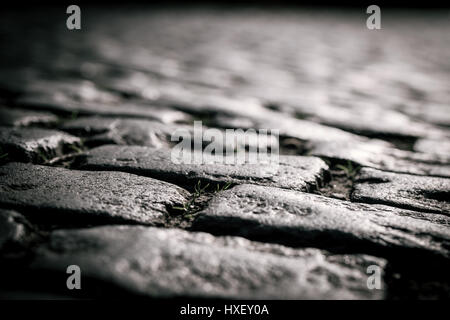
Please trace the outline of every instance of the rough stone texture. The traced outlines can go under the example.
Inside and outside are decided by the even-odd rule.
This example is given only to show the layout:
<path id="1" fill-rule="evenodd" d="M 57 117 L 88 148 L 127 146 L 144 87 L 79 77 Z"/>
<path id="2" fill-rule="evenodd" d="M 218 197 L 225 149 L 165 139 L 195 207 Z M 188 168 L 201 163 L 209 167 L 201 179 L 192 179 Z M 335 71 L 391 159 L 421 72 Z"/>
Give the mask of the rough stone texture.
<path id="1" fill-rule="evenodd" d="M 131 101 L 122 99 L 117 93 L 113 93 L 102 89 L 90 81 L 86 80 L 65 79 L 63 80 L 52 80 L 40 78 L 36 78 L 31 81 L 26 82 L 25 88 L 17 103 L 27 108 L 42 110 L 48 110 L 65 115 L 87 115 L 120 116 L 145 118 L 166 123 L 181 121 L 189 121 L 190 117 L 186 114 L 182 112 L 160 106 L 156 106 L 148 101 L 137 99 Z"/>
<path id="2" fill-rule="evenodd" d="M 368 168 L 363 168 L 360 172 L 358 177 L 354 185 L 354 190 L 352 194 L 352 200 L 371 203 L 380 203 L 398 207 L 427 212 L 442 213 L 440 214 L 450 215 L 450 179 L 446 178 L 431 177 L 427 177 L 404 174 L 385 172 Z"/>
<path id="3" fill-rule="evenodd" d="M 416 119 L 413 119 L 402 113 L 396 110 L 386 110 L 383 112 L 379 112 L 379 105 L 368 102 L 352 101 L 342 107 L 325 100 L 322 104 L 318 104 L 314 109 L 306 105 L 302 105 L 282 106 L 289 112 L 298 117 L 351 132 L 371 137 L 383 137 L 387 138 L 391 137 L 406 138 L 411 137 L 416 138 L 421 137 L 438 136 L 442 135 L 444 131 L 437 127 Z"/>
<path id="4" fill-rule="evenodd" d="M 9 210 L 0 209 L 0 253 L 4 249 L 9 245 L 17 245 L 23 243 L 28 235 L 29 230 L 30 226 L 28 222 L 24 217 L 15 211 Z"/>
<path id="5" fill-rule="evenodd" d="M 155 121 L 135 119 L 125 119 L 105 117 L 82 117 L 75 120 L 70 121 L 64 124 L 61 129 L 68 132 L 86 137 L 87 142 L 93 145 L 108 144 L 131 145 L 138 145 L 149 146 L 157 148 L 162 147 L 170 147 L 173 143 L 170 138 L 176 129 L 183 128 L 190 129 L 190 127 L 184 126 L 175 126 Z"/>
<path id="6" fill-rule="evenodd" d="M 144 118 L 160 121 L 165 123 L 189 121 L 190 117 L 184 113 L 174 110 L 150 105 L 149 103 L 140 101 L 132 103 L 128 102 L 112 102 L 80 101 L 67 97 L 63 94 L 59 95 L 58 94 L 42 93 L 27 93 L 16 102 L 24 108 L 29 108 L 35 110 L 46 110 L 67 115 L 89 115 L 118 116 Z"/>
<path id="7" fill-rule="evenodd" d="M 47 125 L 54 124 L 59 120 L 56 116 L 50 113 L 44 112 L 38 112 L 21 109 L 16 108 L 0 107 L 0 126 L 17 126 L 42 125 Z"/>
<path id="8" fill-rule="evenodd" d="M 427 254 L 449 257 L 450 230 L 447 225 L 442 225 L 398 214 L 392 210 L 328 198 L 317 195 L 250 185 L 240 185 L 215 196 L 204 210 L 200 212 L 194 223 L 194 229 L 207 231 L 221 234 L 225 233 L 238 235 L 260 240 L 289 244 L 297 246 L 312 246 L 348 252 L 375 252 L 379 254 L 394 254 L 398 252 L 409 252 L 408 258 L 417 258 L 416 254 Z"/>
<path id="9" fill-rule="evenodd" d="M 367 278 L 366 269 L 368 265 L 376 264 L 381 267 L 385 266 L 384 260 L 366 256 L 327 256 L 317 250 L 294 250 L 277 246 L 254 243 L 238 238 L 218 238 L 202 233 L 191 233 L 174 229 L 162 229 L 139 227 L 107 227 L 87 229 L 54 231 L 51 235 L 49 243 L 38 249 L 32 268 L 65 272 L 68 264 L 78 264 L 85 276 L 115 285 L 136 294 L 154 297 L 196 297 L 290 299 L 296 298 L 307 299 L 353 299 L 358 298 L 371 299 L 382 298 L 385 290 L 368 290 L 366 284 Z"/>
<path id="10" fill-rule="evenodd" d="M 450 119 L 448 103 L 442 101 L 438 103 L 428 103 L 424 104 L 423 102 L 413 103 L 409 107 L 404 106 L 401 111 L 410 116 L 422 119 L 430 123 L 446 127 L 450 127 Z M 441 96 L 444 98 L 444 95 Z"/>
<path id="11" fill-rule="evenodd" d="M 322 141 L 366 141 L 367 139 L 342 130 L 324 125 L 311 121 L 299 119 L 265 108 L 260 100 L 242 97 L 222 97 L 215 92 L 203 93 L 200 91 L 197 95 L 195 89 L 191 92 L 187 93 L 178 91 L 167 99 L 172 102 L 163 102 L 163 104 L 171 105 L 183 111 L 195 114 L 203 115 L 209 125 L 225 128 L 260 129 L 278 129 L 281 136 L 289 137 L 303 140 Z"/>
<path id="12" fill-rule="evenodd" d="M 166 209 L 176 204 L 180 204 L 186 201 L 187 192 L 180 188 L 161 181 L 119 172 L 97 172 L 79 171 L 27 164 L 11 163 L 0 167 L 0 174 L 2 178 L 0 182 L 0 205 L 15 208 L 22 209 L 30 214 L 33 218 L 55 220 L 67 223 L 113 222 L 155 224 L 160 224 L 164 221 L 164 217 L 167 213 Z"/>
<path id="13" fill-rule="evenodd" d="M 159 122 L 147 120 L 122 118 L 98 117 L 83 117 L 67 122 L 61 126 L 61 129 L 70 133 L 83 136 L 88 144 L 92 145 L 111 144 L 148 146 L 158 148 L 169 148 L 175 146 L 180 140 L 176 133 L 181 133 L 183 137 L 188 136 L 191 140 L 202 141 L 199 145 L 193 144 L 195 148 L 205 148 L 214 140 L 217 151 L 222 150 L 223 154 L 228 150 L 234 150 L 238 148 L 249 150 L 258 150 L 258 148 L 279 147 L 278 142 L 275 136 L 260 134 L 255 130 L 251 131 L 238 130 L 229 132 L 215 128 L 210 128 L 203 126 L 199 123 L 197 127 L 177 124 L 164 124 Z M 216 133 L 221 133 L 222 140 L 215 141 L 213 137 L 208 137 L 208 133 L 213 133 L 212 129 Z"/>
<path id="14" fill-rule="evenodd" d="M 419 139 L 414 145 L 414 151 L 431 154 L 436 154 L 445 157 L 448 163 L 450 163 L 450 140 L 448 137 L 445 139 Z"/>
<path id="15" fill-rule="evenodd" d="M 445 156 L 434 154 L 416 153 L 395 149 L 384 144 L 368 142 L 362 143 L 331 142 L 329 143 L 311 143 L 309 150 L 309 154 L 317 156 L 340 160 L 346 160 L 356 162 L 357 164 L 383 170 L 423 175 L 450 177 L 450 165 Z"/>
<path id="16" fill-rule="evenodd" d="M 77 148 L 80 144 L 80 138 L 59 131 L 35 128 L 0 127 L 0 146 L 3 152 L 7 153 L 8 159 L 13 160 L 31 162 L 42 162 L 71 150 L 71 146 Z"/>
<path id="17" fill-rule="evenodd" d="M 317 187 L 323 177 L 324 172 L 328 167 L 321 159 L 312 157 L 288 156 L 279 156 L 279 164 L 271 163 L 263 164 L 259 163 L 223 164 L 224 159 L 220 158 L 218 162 L 208 163 L 209 159 L 214 162 L 214 158 L 204 158 L 204 164 L 188 164 L 184 163 L 176 164 L 171 160 L 171 150 L 134 146 L 120 146 L 108 145 L 89 150 L 85 163 L 81 168 L 93 170 L 116 170 L 134 173 L 181 184 L 189 183 L 194 184 L 199 180 L 207 182 L 226 183 L 250 183 L 273 186 L 298 190 L 306 190 Z"/>
<path id="18" fill-rule="evenodd" d="M 249 117 L 246 118 L 244 114 L 237 117 L 222 116 L 213 122 L 216 125 L 249 129 L 248 128 L 266 129 L 266 128 L 279 130 L 280 136 L 299 139 L 303 141 L 326 141 L 349 141 L 354 142 L 367 141 L 368 139 L 342 130 L 310 121 L 290 117 L 274 112 L 264 110 L 255 112 Z"/>

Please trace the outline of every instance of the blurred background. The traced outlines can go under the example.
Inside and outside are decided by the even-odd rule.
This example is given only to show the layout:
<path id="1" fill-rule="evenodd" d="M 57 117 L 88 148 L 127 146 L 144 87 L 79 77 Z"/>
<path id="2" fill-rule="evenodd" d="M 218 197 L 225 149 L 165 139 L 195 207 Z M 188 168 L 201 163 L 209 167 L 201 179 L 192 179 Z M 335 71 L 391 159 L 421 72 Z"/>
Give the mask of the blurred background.
<path id="1" fill-rule="evenodd" d="M 79 82 L 78 93 L 84 99 L 119 99 L 133 97 L 163 104 L 170 100 L 173 105 L 219 97 L 248 98 L 300 118 L 305 118 L 366 135 L 390 134 L 394 136 L 417 137 L 418 132 L 400 133 L 397 124 L 403 122 L 424 122 L 447 127 L 450 123 L 448 105 L 450 94 L 449 78 L 450 66 L 450 28 L 448 8 L 407 8 L 399 1 L 381 7 L 382 30 L 366 29 L 366 6 L 348 2 L 343 7 L 329 6 L 324 1 L 314 6 L 302 6 L 296 1 L 262 1 L 182 4 L 172 1 L 168 4 L 139 2 L 107 5 L 100 2 L 85 5 L 81 2 L 82 30 L 67 30 L 66 25 L 66 5 L 50 3 L 40 6 L 6 8 L 1 12 L 0 35 L 2 46 L 0 54 L 0 88 L 3 99 L 12 99 L 25 92 L 50 89 L 42 80 L 50 81 Z M 377 120 L 391 123 L 384 133 L 369 129 Z M 88 95 L 91 87 L 102 88 L 103 95 Z M 441 4 L 426 3 L 435 7 Z"/>

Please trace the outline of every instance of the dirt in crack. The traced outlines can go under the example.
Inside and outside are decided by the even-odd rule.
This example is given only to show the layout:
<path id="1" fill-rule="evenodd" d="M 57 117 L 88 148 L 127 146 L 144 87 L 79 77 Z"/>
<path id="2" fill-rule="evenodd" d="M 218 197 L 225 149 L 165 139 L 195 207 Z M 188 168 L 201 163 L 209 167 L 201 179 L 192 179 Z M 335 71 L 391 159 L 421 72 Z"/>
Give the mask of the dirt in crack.
<path id="1" fill-rule="evenodd" d="M 76 168 L 85 155 L 85 154 L 88 149 L 81 139 L 79 145 L 69 145 L 64 147 L 61 155 L 53 157 L 46 159 L 40 164 L 53 166 L 58 167 L 62 167 L 70 169 Z"/>
<path id="2" fill-rule="evenodd" d="M 323 159 L 326 161 L 330 168 L 328 172 L 324 177 L 325 183 L 318 189 L 312 192 L 314 193 L 329 197 L 335 198 L 343 200 L 350 200 L 352 190 L 354 181 L 360 169 L 359 165 L 353 162 L 349 161 L 345 162 L 327 159 Z"/>
<path id="3" fill-rule="evenodd" d="M 198 212 L 204 209 L 213 196 L 217 193 L 228 189 L 234 185 L 230 182 L 224 183 L 217 183 L 213 184 L 209 183 L 203 183 L 199 180 L 195 185 L 189 199 L 183 203 L 167 207 L 168 215 L 166 216 L 165 227 L 176 227 L 189 230 Z"/>
<path id="4" fill-rule="evenodd" d="M 279 148 L 280 155 L 305 155 L 309 152 L 309 148 L 307 142 L 304 141 L 296 138 L 288 137 L 280 137 Z"/>

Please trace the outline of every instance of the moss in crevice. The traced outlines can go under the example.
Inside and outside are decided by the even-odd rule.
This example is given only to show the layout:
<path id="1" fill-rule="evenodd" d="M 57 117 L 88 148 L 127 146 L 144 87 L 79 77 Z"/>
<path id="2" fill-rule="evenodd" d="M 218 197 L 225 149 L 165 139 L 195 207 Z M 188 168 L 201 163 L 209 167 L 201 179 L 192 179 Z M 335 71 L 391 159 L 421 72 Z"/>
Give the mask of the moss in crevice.
<path id="1" fill-rule="evenodd" d="M 199 179 L 193 188 L 193 191 L 188 199 L 185 203 L 179 204 L 173 206 L 167 207 L 168 215 L 166 221 L 166 227 L 179 227 L 185 229 L 189 229 L 196 216 L 197 213 L 205 208 L 208 203 L 216 193 L 227 190 L 233 185 L 232 182 L 211 184 L 209 183 L 203 185 Z"/>
<path id="2" fill-rule="evenodd" d="M 324 184 L 314 191 L 312 192 L 325 196 L 335 198 L 343 200 L 349 200 L 353 189 L 353 185 L 356 177 L 361 167 L 357 164 L 353 162 L 349 161 L 345 162 L 332 159 L 324 159 L 329 166 L 329 170 Z"/>

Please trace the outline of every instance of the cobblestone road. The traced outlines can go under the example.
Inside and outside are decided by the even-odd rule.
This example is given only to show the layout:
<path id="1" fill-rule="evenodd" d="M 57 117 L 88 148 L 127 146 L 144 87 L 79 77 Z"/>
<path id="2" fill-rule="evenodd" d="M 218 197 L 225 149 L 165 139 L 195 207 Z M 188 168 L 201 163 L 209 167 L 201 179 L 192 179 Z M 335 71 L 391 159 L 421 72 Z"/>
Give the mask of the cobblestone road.
<path id="1" fill-rule="evenodd" d="M 140 296 L 154 297 L 360 299 L 446 298 L 450 297 L 450 80 L 450 12 L 383 11 L 382 30 L 370 31 L 365 26 L 365 12 L 328 10 L 260 10 L 111 8 L 82 8 L 82 30 L 69 32 L 65 25 L 65 8 L 28 12 L 3 11 L 0 15 L 0 178 L 0 297 L 5 298 Z M 212 129 L 278 129 L 280 133 L 280 166 L 276 175 L 266 174 L 273 168 L 238 164 L 196 165 L 171 163 L 172 133 L 179 128 L 191 129 L 196 119 Z M 66 289 L 67 266 L 75 264 L 81 267 L 83 290 Z M 381 288 L 373 290 L 367 287 L 367 267 L 373 265 L 382 269 Z"/>

